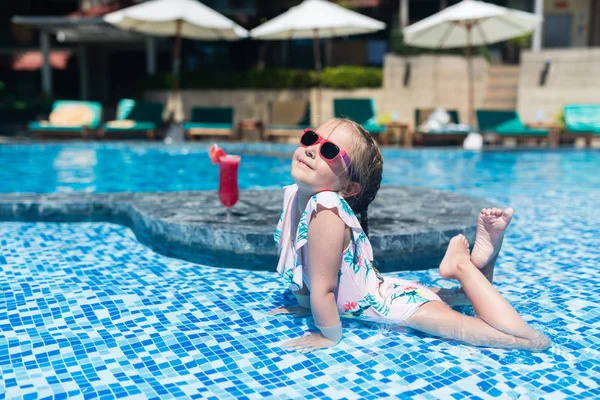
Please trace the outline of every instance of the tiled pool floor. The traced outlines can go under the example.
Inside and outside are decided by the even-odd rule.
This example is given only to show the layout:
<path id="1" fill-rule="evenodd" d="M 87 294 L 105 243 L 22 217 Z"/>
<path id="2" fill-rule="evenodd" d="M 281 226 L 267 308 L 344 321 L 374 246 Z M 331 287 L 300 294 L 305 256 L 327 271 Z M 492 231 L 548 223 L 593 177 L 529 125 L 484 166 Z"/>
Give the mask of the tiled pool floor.
<path id="1" fill-rule="evenodd" d="M 430 337 L 408 329 L 392 330 L 380 325 L 344 321 L 344 339 L 337 347 L 305 354 L 279 349 L 278 343 L 302 335 L 311 325 L 311 320 L 265 314 L 277 305 L 293 303 L 291 293 L 285 292 L 275 273 L 217 269 L 159 256 L 137 242 L 130 229 L 106 223 L 55 224 L 51 223 L 0 223 L 0 391 L 7 398 L 42 398 L 60 395 L 107 398 L 133 396 L 148 398 L 192 397 L 197 398 L 375 398 L 393 396 L 427 398 L 598 398 L 600 394 L 600 276 L 597 271 L 600 252 L 599 233 L 576 217 L 563 237 L 519 241 L 527 221 L 515 219 L 497 268 L 497 286 L 528 322 L 551 337 L 554 344 L 545 354 L 478 348 Z M 429 271 L 394 274 L 432 284 L 453 285 Z M 538 224 L 552 224 L 556 218 Z"/>
<path id="2" fill-rule="evenodd" d="M 280 349 L 279 343 L 299 336 L 309 329 L 312 319 L 267 316 L 269 309 L 294 302 L 274 272 L 253 272 L 205 267 L 157 255 L 139 243 L 127 228 L 103 223 L 63 224 L 39 223 L 0 223 L 0 398 L 74 397 L 207 398 L 376 398 L 390 396 L 425 398 L 600 398 L 600 184 L 600 153 L 596 151 L 533 151 L 476 153 L 448 150 L 404 151 L 385 149 L 384 183 L 434 188 L 483 197 L 499 205 L 512 207 L 517 211 L 505 239 L 495 275 L 497 288 L 530 323 L 553 339 L 552 348 L 542 353 L 476 348 L 408 331 L 344 321 L 344 340 L 336 347 L 305 354 Z M 98 167 L 76 168 L 67 175 L 68 181 L 86 171 L 101 181 L 98 188 L 121 190 L 109 184 L 117 181 L 129 188 L 148 188 L 147 181 L 153 179 L 142 158 L 129 171 L 141 171 L 133 186 L 107 166 L 114 164 L 114 157 L 98 157 Z M 256 156 L 256 167 L 247 167 L 247 174 L 259 172 L 264 186 L 289 182 L 289 160 Z M 150 163 L 153 171 L 161 169 L 173 182 L 172 190 L 193 189 L 205 177 L 198 174 L 170 174 L 163 164 Z M 24 180 L 38 179 L 43 193 L 55 180 L 12 172 L 1 181 L 18 188 Z M 393 274 L 431 284 L 454 285 L 430 271 Z M 178 171 L 192 171 L 199 155 L 177 158 Z M 25 158 L 37 166 L 39 149 L 27 147 Z M 160 160 L 172 157 L 159 148 L 151 159 Z M 7 163 L 16 156 L 9 151 Z M 129 159 L 126 152 L 115 157 Z"/>

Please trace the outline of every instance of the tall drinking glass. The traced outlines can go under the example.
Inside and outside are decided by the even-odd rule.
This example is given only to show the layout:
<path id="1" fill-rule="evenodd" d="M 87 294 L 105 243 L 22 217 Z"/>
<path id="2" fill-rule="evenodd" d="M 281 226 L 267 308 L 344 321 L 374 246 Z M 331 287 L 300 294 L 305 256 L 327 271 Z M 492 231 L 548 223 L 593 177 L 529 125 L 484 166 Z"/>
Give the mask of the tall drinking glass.
<path id="1" fill-rule="evenodd" d="M 239 195 L 238 178 L 238 168 L 241 160 L 241 156 L 231 155 L 227 155 L 219 158 L 219 189 L 218 193 L 220 202 L 226 207 L 226 221 L 230 222 L 232 213 L 231 208 L 235 205 L 238 200 Z"/>

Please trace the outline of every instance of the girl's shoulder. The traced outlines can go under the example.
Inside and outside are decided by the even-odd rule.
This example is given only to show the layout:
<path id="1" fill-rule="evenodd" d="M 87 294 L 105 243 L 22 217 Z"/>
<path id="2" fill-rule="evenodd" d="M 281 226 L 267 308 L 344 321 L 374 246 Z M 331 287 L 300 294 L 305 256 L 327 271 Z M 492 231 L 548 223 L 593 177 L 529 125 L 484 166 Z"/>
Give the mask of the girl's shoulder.
<path id="1" fill-rule="evenodd" d="M 303 216 L 307 218 L 309 222 L 313 213 L 326 209 L 333 211 L 343 220 L 345 224 L 354 229 L 362 229 L 358 220 L 354 212 L 347 202 L 339 193 L 332 191 L 323 191 L 315 194 L 311 197 L 307 205 Z"/>
<path id="2" fill-rule="evenodd" d="M 308 227 L 311 221 L 313 213 L 318 212 L 324 209 L 328 209 L 336 213 L 351 230 L 351 234 L 356 244 L 360 249 L 362 255 L 371 261 L 373 259 L 372 250 L 370 243 L 359 221 L 351 207 L 339 193 L 331 191 L 324 191 L 315 194 L 311 197 L 301 218 L 298 226 L 296 248 L 297 250 L 307 243 L 308 239 Z"/>

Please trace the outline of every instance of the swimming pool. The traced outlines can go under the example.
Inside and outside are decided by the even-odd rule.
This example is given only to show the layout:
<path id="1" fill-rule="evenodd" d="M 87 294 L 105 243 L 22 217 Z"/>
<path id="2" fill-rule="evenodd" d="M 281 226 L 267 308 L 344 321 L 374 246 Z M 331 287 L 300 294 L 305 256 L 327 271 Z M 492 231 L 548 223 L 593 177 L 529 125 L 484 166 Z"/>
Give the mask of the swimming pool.
<path id="1" fill-rule="evenodd" d="M 455 150 L 389 150 L 385 150 L 384 182 L 449 190 L 482 197 L 516 210 L 495 274 L 497 287 L 527 321 L 550 336 L 555 344 L 547 352 L 538 354 L 473 347 L 430 337 L 411 330 L 394 331 L 380 325 L 344 321 L 344 339 L 337 347 L 304 355 L 278 348 L 277 343 L 300 335 L 312 325 L 311 319 L 276 318 L 265 314 L 274 306 L 293 302 L 274 273 L 215 269 L 157 255 L 138 243 L 129 229 L 106 223 L 59 224 L 10 222 L 0 224 L 0 379 L 9 398 L 34 398 L 60 394 L 106 398 L 134 395 L 168 397 L 237 398 L 374 398 L 402 393 L 406 397 L 584 398 L 600 396 L 600 303 L 598 267 L 600 256 L 600 153 L 596 151 L 527 151 L 474 153 Z M 199 170 L 206 146 L 174 146 L 80 145 L 18 146 L 33 161 L 37 151 L 53 151 L 57 154 L 114 151 L 139 154 L 141 165 L 133 163 L 126 174 L 101 174 L 115 159 L 100 157 L 82 185 L 82 173 L 68 168 L 67 179 L 36 178 L 35 171 L 25 171 L 37 184 L 31 185 L 17 173 L 2 171 L 2 192 L 26 186 L 30 192 L 123 190 L 118 177 L 127 176 L 127 190 L 147 191 L 155 187 L 138 168 L 163 173 L 143 155 L 156 152 L 154 161 L 170 168 L 171 177 L 165 185 L 173 190 L 216 188 L 217 182 Z M 245 155 L 241 165 L 262 171 L 256 181 L 242 179 L 243 187 L 287 185 L 289 146 L 252 146 L 231 144 L 230 148 Z M 451 287 L 432 270 L 391 274 Z M 15 154 L 0 145 L 2 166 L 17 162 Z M 185 173 L 176 175 L 170 155 L 173 151 Z M 243 153 L 261 151 L 281 154 L 274 158 Z"/>

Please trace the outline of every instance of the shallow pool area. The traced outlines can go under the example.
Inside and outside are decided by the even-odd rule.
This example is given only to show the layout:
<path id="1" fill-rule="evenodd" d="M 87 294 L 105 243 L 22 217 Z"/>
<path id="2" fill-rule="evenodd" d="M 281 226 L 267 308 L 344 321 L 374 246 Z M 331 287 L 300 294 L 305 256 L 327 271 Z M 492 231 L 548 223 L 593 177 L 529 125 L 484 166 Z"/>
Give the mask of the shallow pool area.
<path id="1" fill-rule="evenodd" d="M 344 340 L 334 348 L 303 354 L 282 349 L 278 345 L 315 327 L 311 319 L 266 315 L 273 307 L 296 302 L 275 273 L 213 268 L 162 256 L 141 245 L 128 228 L 103 222 L 67 223 L 2 222 L 0 226 L 0 379 L 8 398 L 42 398 L 55 395 L 113 398 L 137 395 L 149 398 L 375 398 L 393 396 L 428 398 L 592 398 L 600 396 L 600 277 L 597 272 L 600 258 L 600 152 L 591 150 L 515 151 L 473 153 L 456 150 L 385 150 L 384 183 L 441 189 L 484 198 L 502 206 L 515 208 L 516 215 L 508 230 L 495 272 L 495 286 L 527 321 L 553 339 L 552 348 L 542 353 L 472 347 L 402 328 L 344 320 Z M 258 181 L 266 187 L 289 184 L 289 146 L 269 145 L 263 152 L 278 154 L 274 157 L 257 156 L 255 163 L 268 172 Z M 434 269 L 388 274 L 433 285 L 452 286 L 456 283 L 442 279 Z M 199 155 L 178 161 L 193 169 L 205 155 L 202 145 L 186 150 Z M 162 165 L 170 165 L 166 149 L 156 147 Z M 4 168 L 3 180 L 17 190 Z M 191 183 L 173 179 L 170 188 Z M 253 152 L 261 148 L 230 148 Z M 109 186 L 96 182 L 95 191 Z M 459 309 L 473 315 L 471 306 Z M 153 146 L 130 150 L 144 152 Z M 216 180 L 205 189 L 216 189 Z"/>

